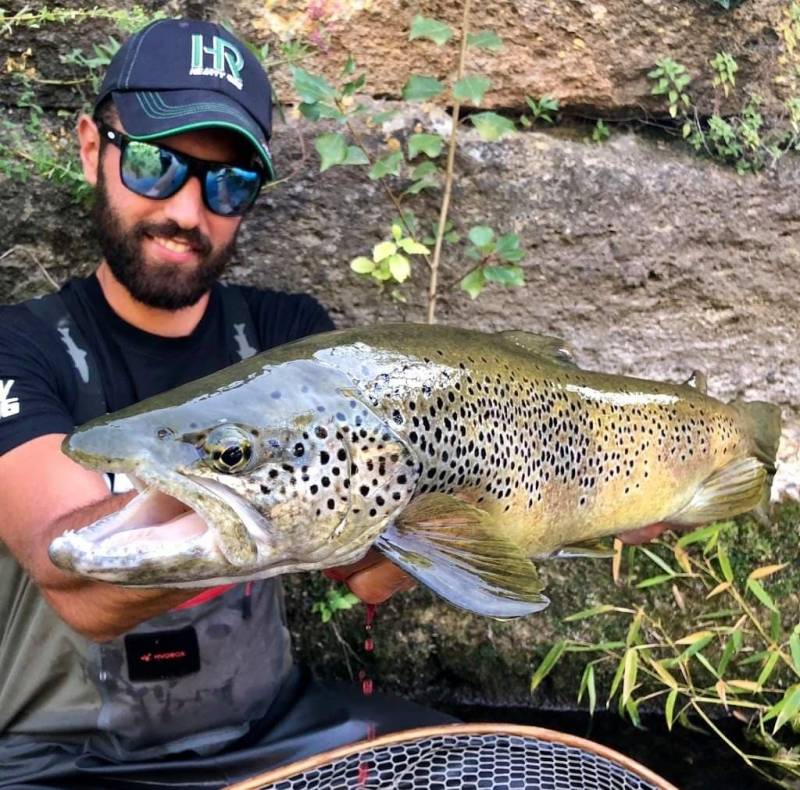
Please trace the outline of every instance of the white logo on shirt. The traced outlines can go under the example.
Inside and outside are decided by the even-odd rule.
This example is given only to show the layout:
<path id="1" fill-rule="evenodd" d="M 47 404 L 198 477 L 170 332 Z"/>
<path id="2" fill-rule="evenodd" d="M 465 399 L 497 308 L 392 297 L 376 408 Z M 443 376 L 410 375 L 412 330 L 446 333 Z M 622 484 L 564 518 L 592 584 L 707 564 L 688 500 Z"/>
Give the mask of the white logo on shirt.
<path id="1" fill-rule="evenodd" d="M 9 397 L 11 389 L 16 380 L 10 380 L 6 381 L 0 380 L 0 419 L 12 416 L 18 414 L 20 410 L 19 398 L 14 397 Z"/>

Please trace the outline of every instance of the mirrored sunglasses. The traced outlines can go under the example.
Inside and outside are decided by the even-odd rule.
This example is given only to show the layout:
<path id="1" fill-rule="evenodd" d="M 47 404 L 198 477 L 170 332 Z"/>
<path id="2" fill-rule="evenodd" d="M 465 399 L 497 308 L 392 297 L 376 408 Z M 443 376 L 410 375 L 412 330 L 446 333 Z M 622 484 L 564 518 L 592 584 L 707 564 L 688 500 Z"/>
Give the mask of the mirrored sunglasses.
<path id="1" fill-rule="evenodd" d="M 223 216 L 240 216 L 247 212 L 255 201 L 265 180 L 264 170 L 207 161 L 149 142 L 135 140 L 125 134 L 102 123 L 97 124 L 102 137 L 120 150 L 120 178 L 124 185 L 137 195 L 158 200 L 169 198 L 180 190 L 192 175 L 197 176 L 200 182 L 204 205 L 213 213 Z"/>

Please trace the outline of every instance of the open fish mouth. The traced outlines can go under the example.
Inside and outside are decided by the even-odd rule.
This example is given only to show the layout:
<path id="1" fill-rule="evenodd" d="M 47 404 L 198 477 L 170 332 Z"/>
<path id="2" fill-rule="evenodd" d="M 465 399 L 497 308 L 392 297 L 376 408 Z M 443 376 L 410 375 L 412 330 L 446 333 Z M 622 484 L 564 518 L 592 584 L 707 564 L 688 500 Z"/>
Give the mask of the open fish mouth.
<path id="1" fill-rule="evenodd" d="M 131 584 L 147 584 L 150 579 L 168 577 L 177 582 L 199 573 L 209 578 L 226 571 L 233 572 L 256 561 L 260 551 L 254 535 L 268 535 L 266 519 L 237 495 L 221 483 L 193 475 L 152 470 L 147 473 L 136 475 L 126 473 L 139 493 L 124 507 L 77 531 L 67 531 L 51 543 L 49 554 L 52 561 L 62 569 L 90 575 L 100 579 Z"/>

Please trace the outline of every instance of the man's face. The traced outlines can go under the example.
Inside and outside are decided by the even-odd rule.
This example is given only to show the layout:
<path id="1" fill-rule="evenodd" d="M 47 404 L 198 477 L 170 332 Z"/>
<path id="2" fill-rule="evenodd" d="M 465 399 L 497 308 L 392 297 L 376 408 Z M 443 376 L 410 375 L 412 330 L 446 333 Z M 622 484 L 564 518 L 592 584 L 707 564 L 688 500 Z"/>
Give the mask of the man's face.
<path id="1" fill-rule="evenodd" d="M 195 304 L 219 277 L 233 254 L 241 217 L 223 217 L 210 212 L 203 203 L 200 183 L 194 175 L 175 195 L 162 201 L 136 195 L 121 182 L 119 172 L 120 151 L 114 146 L 104 144 L 100 157 L 95 195 L 94 215 L 104 257 L 117 280 L 140 302 L 154 308 L 177 310 Z M 214 129 L 180 134 L 158 141 L 168 147 L 195 157 L 216 162 L 235 162 L 241 159 L 242 144 L 236 134 Z M 118 121 L 113 127 L 122 129 Z"/>

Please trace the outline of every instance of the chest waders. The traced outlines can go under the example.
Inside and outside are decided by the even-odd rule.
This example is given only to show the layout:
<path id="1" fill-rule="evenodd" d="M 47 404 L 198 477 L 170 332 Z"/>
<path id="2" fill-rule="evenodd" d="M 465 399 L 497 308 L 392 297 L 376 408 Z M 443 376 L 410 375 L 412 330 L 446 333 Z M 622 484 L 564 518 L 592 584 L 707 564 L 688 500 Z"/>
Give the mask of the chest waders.
<path id="1" fill-rule="evenodd" d="M 22 569 L 7 555 L 0 563 L 16 579 L 7 631 L 0 637 L 15 649 L 0 653 L 0 671 L 13 681 L 0 687 L 0 731 L 83 742 L 90 751 L 118 760 L 155 758 L 188 750 L 201 754 L 215 753 L 248 732 L 248 722 L 263 718 L 293 666 L 280 584 L 275 580 L 237 585 L 200 604 L 171 611 L 143 623 L 124 636 L 99 644 L 80 636 L 55 615 Z M 76 426 L 107 412 L 107 399 L 92 350 L 59 293 L 26 302 L 27 308 L 54 330 L 69 355 L 76 374 L 77 394 L 73 416 Z M 239 357 L 256 353 L 258 336 L 247 304 L 238 287 L 224 286 L 219 289 L 231 349 L 239 348 Z M 197 650 L 188 663 L 144 676 L 133 665 L 162 656 Z"/>

